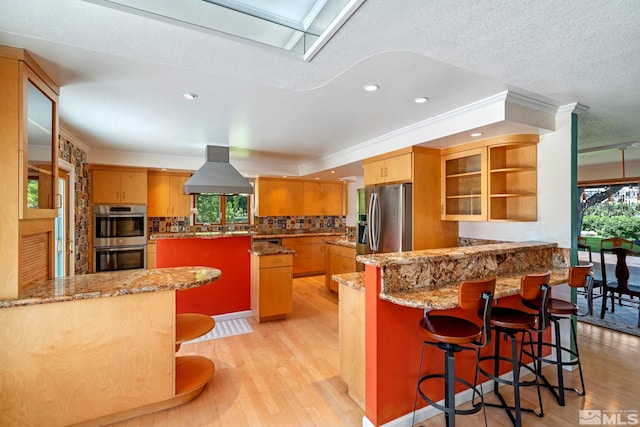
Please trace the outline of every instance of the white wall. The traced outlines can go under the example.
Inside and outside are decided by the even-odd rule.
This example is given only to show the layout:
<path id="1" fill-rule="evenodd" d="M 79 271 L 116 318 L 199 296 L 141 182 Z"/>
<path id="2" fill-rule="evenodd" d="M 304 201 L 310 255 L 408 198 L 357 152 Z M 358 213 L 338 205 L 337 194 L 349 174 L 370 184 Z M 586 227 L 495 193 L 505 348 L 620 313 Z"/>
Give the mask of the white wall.
<path id="1" fill-rule="evenodd" d="M 357 222 L 357 189 L 364 188 L 364 176 L 356 176 L 354 180 L 348 183 L 347 196 L 347 203 L 348 207 L 347 211 L 346 224 L 348 226 L 356 226 Z"/>
<path id="2" fill-rule="evenodd" d="M 538 187 L 538 220 L 534 222 L 459 222 L 459 236 L 485 239 L 515 241 L 525 241 L 529 240 L 555 242 L 561 247 L 570 248 L 571 244 L 571 113 L 565 113 L 557 116 L 557 125 L 556 132 L 541 135 L 537 153 L 538 157 L 537 161 L 538 169 L 537 177 Z"/>

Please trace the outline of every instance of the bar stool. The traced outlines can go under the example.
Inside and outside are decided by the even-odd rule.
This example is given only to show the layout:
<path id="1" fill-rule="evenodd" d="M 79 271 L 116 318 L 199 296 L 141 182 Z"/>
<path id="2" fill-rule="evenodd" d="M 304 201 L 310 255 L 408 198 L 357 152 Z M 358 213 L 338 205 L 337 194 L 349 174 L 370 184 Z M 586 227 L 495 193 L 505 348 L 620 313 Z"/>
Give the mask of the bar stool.
<path id="1" fill-rule="evenodd" d="M 483 399 L 481 391 L 477 387 L 478 367 L 478 349 L 484 347 L 490 342 L 489 321 L 496 281 L 495 276 L 487 279 L 464 281 L 458 285 L 458 305 L 464 310 L 471 310 L 474 314 L 480 310 L 483 314 L 483 324 L 480 326 L 469 320 L 444 314 L 440 311 L 427 312 L 420 321 L 420 328 L 430 341 L 424 341 L 422 346 L 414 406 L 412 425 L 414 424 L 418 395 L 430 405 L 444 412 L 446 425 L 450 427 L 455 427 L 455 414 L 466 415 L 476 413 L 483 408 Z M 463 350 L 474 351 L 476 356 L 476 369 L 474 384 L 455 376 L 455 353 Z M 444 352 L 444 373 L 421 376 L 424 352 L 426 345 L 437 347 Z M 463 384 L 473 390 L 473 397 L 479 393 L 482 402 L 469 409 L 455 409 L 455 386 L 456 382 Z M 426 395 L 421 388 L 422 383 L 435 379 L 444 379 L 445 404 L 441 405 Z"/>
<path id="2" fill-rule="evenodd" d="M 504 408 L 514 426 L 518 427 L 522 426 L 522 412 L 530 412 L 539 417 L 543 416 L 542 402 L 536 358 L 533 358 L 533 368 L 522 362 L 522 349 L 518 352 L 518 335 L 522 336 L 520 342 L 524 342 L 524 335 L 528 335 L 532 353 L 533 352 L 532 337 L 531 332 L 543 331 L 550 324 L 545 310 L 541 310 L 541 316 L 513 308 L 494 306 L 492 310 L 490 321 L 491 328 L 495 333 L 495 342 L 493 355 L 479 357 L 479 371 L 494 383 L 494 393 L 501 403 L 497 404 L 484 402 L 485 406 Z M 540 274 L 528 274 L 521 278 L 520 294 L 523 300 L 541 298 L 541 307 L 546 307 L 548 298 L 550 272 Z M 537 388 L 539 411 L 532 408 L 522 408 L 520 400 L 520 386 L 527 386 L 535 384 Z M 514 402 L 513 406 L 508 405 L 498 388 L 498 383 L 513 386 L 514 394 Z M 509 380 L 500 378 L 499 367 L 500 361 L 511 362 L 513 379 Z M 511 339 L 511 358 L 500 356 L 500 348 L 501 334 L 504 340 Z M 520 381 L 520 373 L 521 367 L 535 374 L 535 379 L 531 381 Z M 483 361 L 493 361 L 493 372 L 482 367 Z"/>
<path id="3" fill-rule="evenodd" d="M 571 302 L 549 297 L 547 309 L 550 321 L 554 326 L 554 342 L 543 342 L 542 332 L 538 332 L 537 347 L 537 352 L 534 354 L 524 349 L 524 353 L 537 359 L 538 375 L 553 395 L 560 406 L 565 406 L 565 390 L 573 391 L 582 397 L 585 393 L 585 389 L 582 369 L 580 360 L 575 323 L 571 316 L 578 315 L 578 306 Z M 594 280 L 590 273 L 593 264 L 570 266 L 568 284 L 573 288 L 582 288 L 591 286 L 589 282 Z M 563 366 L 578 366 L 581 386 L 581 391 L 575 388 L 569 388 L 564 386 Z M 560 320 L 569 320 L 571 325 L 571 339 L 575 350 L 561 345 Z M 541 372 L 541 366 L 542 362 L 557 366 L 558 385 L 552 385 Z M 542 302 L 538 299 L 523 300 L 524 306 L 540 312 Z M 555 352 L 555 359 L 549 359 L 542 356 L 542 347 L 551 347 Z M 563 361 L 563 352 L 568 356 L 569 360 Z"/>

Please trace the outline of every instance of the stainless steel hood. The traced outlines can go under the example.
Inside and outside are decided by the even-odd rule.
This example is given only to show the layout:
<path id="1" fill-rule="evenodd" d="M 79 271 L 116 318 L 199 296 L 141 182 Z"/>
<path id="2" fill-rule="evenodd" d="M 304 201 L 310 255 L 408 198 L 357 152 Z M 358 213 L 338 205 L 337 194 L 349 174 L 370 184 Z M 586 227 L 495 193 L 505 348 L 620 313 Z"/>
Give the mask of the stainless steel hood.
<path id="1" fill-rule="evenodd" d="M 253 187 L 248 180 L 241 175 L 229 162 L 229 147 L 215 146 L 206 146 L 206 163 L 191 176 L 185 183 L 183 188 L 184 194 L 198 194 L 203 193 L 226 194 L 253 194 Z"/>

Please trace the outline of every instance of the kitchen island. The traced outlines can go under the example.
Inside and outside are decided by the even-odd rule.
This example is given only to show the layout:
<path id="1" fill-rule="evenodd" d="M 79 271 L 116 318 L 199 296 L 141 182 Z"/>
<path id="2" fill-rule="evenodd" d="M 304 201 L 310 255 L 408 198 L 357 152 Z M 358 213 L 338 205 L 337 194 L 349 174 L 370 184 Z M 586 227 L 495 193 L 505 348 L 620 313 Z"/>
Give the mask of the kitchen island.
<path id="1" fill-rule="evenodd" d="M 251 305 L 253 316 L 258 322 L 262 322 L 285 319 L 287 315 L 293 311 L 292 267 L 295 251 L 282 246 L 263 241 L 254 241 L 251 250 Z"/>
<path id="2" fill-rule="evenodd" d="M 40 282 L 28 285 L 18 299 L 0 301 L 0 347 L 0 425 L 38 425 L 57 426 L 77 424 L 100 425 L 172 407 L 193 399 L 201 393 L 216 368 L 210 360 L 197 356 L 175 357 L 176 314 L 175 309 L 176 291 L 202 286 L 218 279 L 221 273 L 216 268 L 190 267 L 148 270 L 135 270 L 83 275 Z"/>
<path id="3" fill-rule="evenodd" d="M 555 243 L 535 242 L 510 242 L 506 243 L 370 255 L 358 255 L 357 260 L 365 264 L 364 281 L 364 299 L 365 373 L 366 383 L 364 395 L 365 414 L 369 422 L 378 426 L 412 414 L 415 392 L 415 384 L 423 337 L 418 325 L 426 310 L 452 310 L 452 314 L 477 321 L 476 313 L 468 314 L 457 308 L 457 285 L 460 281 L 492 276 L 497 276 L 496 296 L 504 306 L 518 306 L 519 280 L 524 274 L 551 271 L 551 286 L 568 282 L 569 250 L 560 248 Z M 456 375 L 473 382 L 475 357 L 462 352 L 456 359 Z M 334 276 L 344 286 L 349 286 L 355 290 L 361 287 L 362 276 L 354 274 Z M 426 358 L 441 361 L 442 355 L 435 349 L 426 349 Z M 442 396 L 442 389 L 433 389 L 433 397 Z M 429 369 L 427 363 L 422 369 Z"/>
<path id="4" fill-rule="evenodd" d="M 176 313 L 200 313 L 208 316 L 235 313 L 248 313 L 251 308 L 250 295 L 250 252 L 253 232 L 244 231 L 227 231 L 219 232 L 153 233 L 149 238 L 156 241 L 156 267 L 207 266 L 222 270 L 222 276 L 214 284 L 183 291 L 176 296 Z"/>

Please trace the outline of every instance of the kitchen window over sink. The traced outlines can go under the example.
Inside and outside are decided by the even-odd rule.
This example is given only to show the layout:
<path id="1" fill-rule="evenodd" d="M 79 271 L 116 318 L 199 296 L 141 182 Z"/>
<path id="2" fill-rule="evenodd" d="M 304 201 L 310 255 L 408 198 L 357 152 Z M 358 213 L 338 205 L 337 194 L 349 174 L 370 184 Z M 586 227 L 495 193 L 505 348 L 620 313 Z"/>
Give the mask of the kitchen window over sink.
<path id="1" fill-rule="evenodd" d="M 194 195 L 194 200 L 196 211 L 194 214 L 194 224 L 218 224 L 222 225 L 233 224 L 249 224 L 250 204 L 248 195 L 230 195 L 208 194 L 203 194 Z"/>

